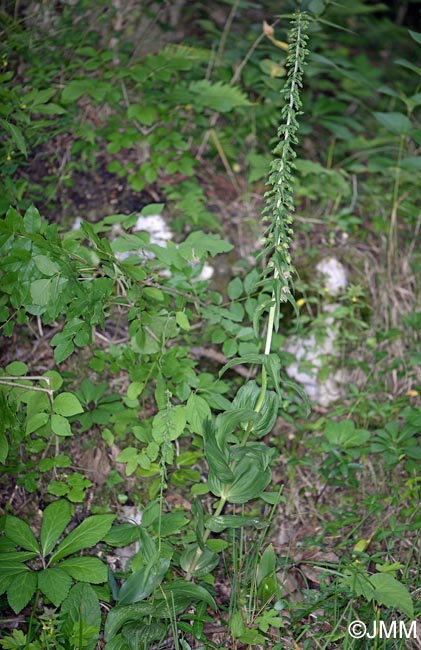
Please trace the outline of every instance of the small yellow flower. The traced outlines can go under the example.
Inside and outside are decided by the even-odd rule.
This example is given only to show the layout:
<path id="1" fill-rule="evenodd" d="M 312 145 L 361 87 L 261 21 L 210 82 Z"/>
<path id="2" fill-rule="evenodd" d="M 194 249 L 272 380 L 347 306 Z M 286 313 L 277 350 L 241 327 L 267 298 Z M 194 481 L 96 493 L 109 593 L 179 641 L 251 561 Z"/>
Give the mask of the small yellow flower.
<path id="1" fill-rule="evenodd" d="M 305 304 L 305 300 L 303 298 L 299 298 L 301 299 L 298 299 L 296 303 L 298 307 L 300 307 L 304 305 Z"/>
<path id="2" fill-rule="evenodd" d="M 358 298 L 355 296 L 352 297 L 352 302 L 355 303 L 358 301 Z"/>
<path id="3" fill-rule="evenodd" d="M 3 67 L 7 67 L 8 66 L 8 62 L 5 58 L 2 62 Z"/>
<path id="4" fill-rule="evenodd" d="M 418 395 L 418 391 L 413 389 L 408 391 L 404 394 L 407 396 L 413 397 L 417 397 Z"/>
<path id="5" fill-rule="evenodd" d="M 23 103 L 22 103 L 20 107 L 22 108 L 20 109 L 26 109 L 27 107 L 27 105 Z"/>
<path id="6" fill-rule="evenodd" d="M 54 630 L 54 628 L 50 625 L 49 624 L 42 621 L 41 623 L 42 627 L 43 630 L 47 632 L 50 636 L 53 634 Z"/>
<path id="7" fill-rule="evenodd" d="M 11 161 L 11 159 L 12 159 L 10 154 L 7 154 L 6 159 L 7 161 Z"/>

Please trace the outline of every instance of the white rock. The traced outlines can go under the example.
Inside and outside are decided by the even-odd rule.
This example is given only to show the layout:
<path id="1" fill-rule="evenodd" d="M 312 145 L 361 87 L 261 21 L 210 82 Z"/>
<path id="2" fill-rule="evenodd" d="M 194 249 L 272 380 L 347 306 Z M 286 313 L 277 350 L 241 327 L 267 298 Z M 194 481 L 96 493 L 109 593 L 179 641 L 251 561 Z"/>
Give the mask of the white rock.
<path id="1" fill-rule="evenodd" d="M 148 232 L 150 236 L 150 242 L 157 245 L 165 247 L 167 241 L 172 239 L 173 235 L 162 216 L 158 214 L 155 215 L 145 216 L 140 215 L 137 220 L 136 223 L 133 227 L 134 232 L 143 231 Z"/>
<path id="2" fill-rule="evenodd" d="M 346 382 L 346 372 L 342 369 L 338 369 L 335 361 L 339 356 L 336 346 L 336 341 L 338 337 L 338 327 L 333 316 L 325 315 L 325 330 L 322 334 L 318 325 L 317 333 L 310 327 L 306 337 L 292 336 L 288 338 L 285 347 L 287 351 L 294 355 L 296 361 L 286 368 L 288 376 L 301 384 L 310 400 L 316 402 L 322 406 L 327 406 L 342 396 L 344 383 Z M 318 263 L 316 267 L 317 272 L 323 275 L 325 286 L 331 295 L 338 296 L 346 290 L 348 283 L 347 274 L 343 265 L 336 258 L 332 257 Z M 323 383 L 319 378 L 319 371 L 326 362 L 326 356 L 332 357 L 332 372 Z M 322 311 L 326 314 L 332 313 L 341 306 L 337 303 L 327 303 L 322 306 Z"/>
<path id="3" fill-rule="evenodd" d="M 337 296 L 344 292 L 348 285 L 347 273 L 345 267 L 334 257 L 324 259 L 319 262 L 316 267 L 317 272 L 321 275 L 324 276 L 326 288 L 332 296 Z"/>
<path id="4" fill-rule="evenodd" d="M 117 559 L 123 571 L 127 568 L 130 561 L 139 550 L 139 543 L 136 542 L 128 546 L 116 548 L 115 553 Z M 130 523 L 138 525 L 141 524 L 143 512 L 136 506 L 122 506 L 122 513 L 124 521 Z"/>
<path id="5" fill-rule="evenodd" d="M 71 229 L 71 230 L 75 231 L 80 229 L 83 222 L 83 221 L 82 217 L 78 216 L 74 219 Z"/>

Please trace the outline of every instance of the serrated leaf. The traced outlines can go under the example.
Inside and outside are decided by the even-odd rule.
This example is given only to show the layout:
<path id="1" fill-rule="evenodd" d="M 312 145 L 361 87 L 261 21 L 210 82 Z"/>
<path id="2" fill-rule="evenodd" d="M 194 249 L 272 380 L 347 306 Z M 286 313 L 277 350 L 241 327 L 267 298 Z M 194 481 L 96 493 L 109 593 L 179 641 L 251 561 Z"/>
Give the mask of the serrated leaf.
<path id="1" fill-rule="evenodd" d="M 0 119 L 0 124 L 4 130 L 8 132 L 13 142 L 21 153 L 27 158 L 27 151 L 25 139 L 21 131 L 18 127 L 11 123 L 3 119 Z"/>
<path id="2" fill-rule="evenodd" d="M 73 103 L 77 101 L 81 96 L 88 92 L 92 85 L 92 81 L 88 79 L 81 79 L 77 80 L 73 80 L 63 89 L 61 97 L 64 103 Z"/>
<path id="3" fill-rule="evenodd" d="M 70 417 L 80 413 L 83 413 L 83 409 L 77 397 L 73 393 L 65 392 L 60 394 L 54 399 L 53 404 L 53 410 L 56 414 L 67 417 Z"/>
<path id="4" fill-rule="evenodd" d="M 34 304 L 34 305 L 43 306 L 47 305 L 51 300 L 52 290 L 53 292 L 52 279 L 40 279 L 31 282 L 30 287 L 31 298 Z"/>
<path id="5" fill-rule="evenodd" d="M 220 81 L 213 83 L 207 80 L 203 79 L 199 81 L 191 82 L 189 88 L 190 92 L 193 93 L 193 101 L 195 105 L 222 113 L 231 111 L 240 106 L 249 106 L 250 102 L 246 95 L 241 90 L 226 83 Z"/>
<path id="6" fill-rule="evenodd" d="M 370 582 L 375 590 L 374 599 L 380 604 L 392 607 L 405 614 L 413 620 L 414 614 L 414 608 L 410 593 L 406 587 L 389 573 L 377 573 L 369 577 Z"/>
<path id="7" fill-rule="evenodd" d="M 188 331 L 190 330 L 190 325 L 189 321 L 185 312 L 180 311 L 176 311 L 176 322 L 183 330 Z"/>
<path id="8" fill-rule="evenodd" d="M 61 363 L 69 357 L 73 352 L 75 348 L 74 344 L 73 344 L 72 340 L 65 340 L 58 344 L 55 348 L 54 353 L 54 357 L 57 364 Z"/>
<path id="9" fill-rule="evenodd" d="M 192 393 L 187 401 L 186 410 L 186 414 L 187 422 L 189 423 L 191 432 L 194 433 L 203 434 L 203 428 L 204 424 L 211 416 L 210 408 L 205 399 L 193 393 Z"/>
<path id="10" fill-rule="evenodd" d="M 145 386 L 144 382 L 131 382 L 127 390 L 127 395 L 128 399 L 132 400 L 137 399 L 142 392 Z"/>
<path id="11" fill-rule="evenodd" d="M 27 605 L 35 593 L 37 586 L 37 574 L 33 572 L 27 572 L 22 574 L 22 573 L 12 578 L 7 589 L 7 596 L 8 602 L 13 611 L 17 614 Z"/>
<path id="12" fill-rule="evenodd" d="M 21 552 L 8 552 L 0 554 L 0 576 L 11 576 L 20 574 L 28 571 L 28 568 L 24 562 L 37 556 L 37 553 Z"/>
<path id="13" fill-rule="evenodd" d="M 38 572 L 38 587 L 43 594 L 57 607 L 60 605 L 67 595 L 72 583 L 72 579 L 64 570 L 57 568 L 48 568 Z"/>
<path id="14" fill-rule="evenodd" d="M 178 250 L 179 254 L 186 260 L 189 262 L 193 262 L 197 261 L 197 258 L 201 259 L 207 254 L 214 256 L 218 254 L 228 252 L 232 250 L 233 246 L 227 242 L 221 239 L 219 235 L 215 234 L 206 234 L 201 231 L 195 231 L 189 234 L 185 241 L 180 244 Z"/>
<path id="15" fill-rule="evenodd" d="M 58 500 L 48 505 L 44 510 L 40 535 L 43 554 L 45 558 L 52 550 L 72 518 L 74 510 L 73 506 L 67 500 Z"/>
<path id="16" fill-rule="evenodd" d="M 56 566 L 66 571 L 74 580 L 92 583 L 93 584 L 99 584 L 107 581 L 108 569 L 106 565 L 98 558 L 94 557 L 77 557 L 65 559 Z"/>
<path id="17" fill-rule="evenodd" d="M 149 126 L 155 122 L 157 118 L 157 114 L 155 108 L 151 106 L 145 106 L 141 104 L 133 104 L 128 107 L 127 112 L 127 117 L 130 119 L 136 119 L 142 124 Z"/>
<path id="18" fill-rule="evenodd" d="M 383 112 L 373 112 L 374 115 L 378 122 L 388 130 L 397 135 L 407 133 L 411 128 L 411 122 L 407 116 L 401 113 L 397 112 L 381 113 Z"/>
<path id="19" fill-rule="evenodd" d="M 7 515 L 5 525 L 5 533 L 7 537 L 15 543 L 15 544 L 28 551 L 39 552 L 39 544 L 34 534 L 28 524 L 24 521 L 12 515 Z"/>
<path id="20" fill-rule="evenodd" d="M 63 540 L 51 558 L 50 563 L 56 562 L 60 559 L 76 552 L 80 550 L 94 546 L 106 536 L 115 518 L 115 515 L 93 515 L 84 520 L 78 527 L 71 531 L 67 537 Z"/>
<path id="21" fill-rule="evenodd" d="M 175 440 L 183 433 L 186 423 L 186 410 L 184 406 L 179 405 L 160 412 L 154 417 L 152 425 L 152 436 L 155 441 L 160 444 L 166 440 Z"/>
<path id="22" fill-rule="evenodd" d="M 34 89 L 27 93 L 21 97 L 21 103 L 34 108 L 46 103 L 51 99 L 56 92 L 54 88 L 47 88 L 42 90 Z"/>
<path id="23" fill-rule="evenodd" d="M 139 540 L 139 528 L 137 525 L 129 523 L 119 524 L 120 525 L 113 526 L 104 538 L 104 542 L 109 545 L 114 547 L 125 546 L 129 545 L 134 542 Z"/>
<path id="24" fill-rule="evenodd" d="M 27 232 L 31 234 L 37 234 L 41 228 L 42 220 L 39 212 L 35 206 L 31 205 L 26 211 L 23 220 L 24 226 Z"/>
<path id="25" fill-rule="evenodd" d="M 38 269 L 45 275 L 50 277 L 56 274 L 60 271 L 60 267 L 47 256 L 43 255 L 36 255 L 33 259 Z"/>
<path id="26" fill-rule="evenodd" d="M 349 448 L 361 446 L 370 439 L 370 432 L 363 429 L 355 429 L 355 423 L 350 419 L 337 422 L 329 421 L 326 426 L 324 434 L 330 443 L 341 448 Z"/>

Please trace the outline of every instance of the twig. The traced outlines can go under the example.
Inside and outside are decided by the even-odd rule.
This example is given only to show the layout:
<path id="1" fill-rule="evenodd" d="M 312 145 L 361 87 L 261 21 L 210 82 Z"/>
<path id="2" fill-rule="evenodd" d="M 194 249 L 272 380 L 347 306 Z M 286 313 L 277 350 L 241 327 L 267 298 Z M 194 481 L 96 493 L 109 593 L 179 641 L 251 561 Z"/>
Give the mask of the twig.
<path id="1" fill-rule="evenodd" d="M 202 357 L 207 358 L 220 364 L 225 365 L 229 361 L 227 357 L 220 352 L 215 350 L 202 347 L 192 347 L 189 351 L 189 355 L 195 358 L 199 358 Z M 254 374 L 244 365 L 237 365 L 232 367 L 235 372 L 241 376 L 247 379 L 253 378 Z"/>

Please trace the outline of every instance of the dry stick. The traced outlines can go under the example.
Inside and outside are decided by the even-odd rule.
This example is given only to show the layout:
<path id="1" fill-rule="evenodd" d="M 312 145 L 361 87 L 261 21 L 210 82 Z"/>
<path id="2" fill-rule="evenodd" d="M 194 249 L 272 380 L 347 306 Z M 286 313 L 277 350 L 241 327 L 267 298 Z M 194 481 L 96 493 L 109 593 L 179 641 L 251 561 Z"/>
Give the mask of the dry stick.
<path id="1" fill-rule="evenodd" d="M 222 146 L 218 138 L 214 129 L 213 128 L 208 131 L 211 136 L 220 157 L 227 173 L 232 183 L 238 191 L 240 189 L 237 180 L 233 171 L 226 157 Z"/>
<path id="2" fill-rule="evenodd" d="M 215 59 L 215 65 L 219 65 L 223 54 L 228 36 L 236 13 L 239 5 L 239 0 L 236 0 L 233 5 L 230 12 L 221 37 L 220 42 L 217 53 Z"/>
<path id="3" fill-rule="evenodd" d="M 235 84 L 239 78 L 243 69 L 247 63 L 254 51 L 260 43 L 265 37 L 265 34 L 263 32 L 259 36 L 254 42 L 246 54 L 243 60 L 236 69 L 230 81 L 229 85 L 231 86 Z M 209 139 L 211 130 L 215 127 L 220 115 L 218 112 L 214 112 L 209 121 L 210 129 L 206 132 L 200 145 L 196 157 L 200 160 L 203 155 L 203 153 Z M 276 24 L 277 20 L 274 24 Z"/>

